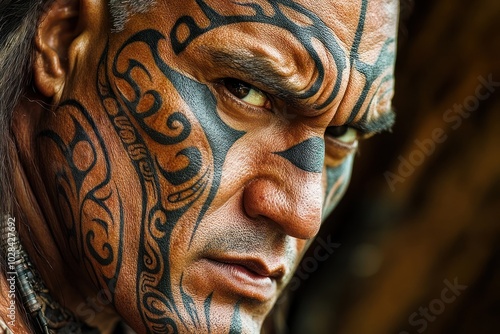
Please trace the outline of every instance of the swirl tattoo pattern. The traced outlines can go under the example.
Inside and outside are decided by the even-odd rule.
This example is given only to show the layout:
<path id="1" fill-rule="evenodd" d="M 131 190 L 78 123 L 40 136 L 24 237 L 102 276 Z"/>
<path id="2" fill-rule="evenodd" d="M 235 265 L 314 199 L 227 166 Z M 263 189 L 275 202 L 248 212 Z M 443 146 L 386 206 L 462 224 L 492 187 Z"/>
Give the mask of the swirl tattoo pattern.
<path id="1" fill-rule="evenodd" d="M 60 105 L 58 112 L 58 117 L 67 119 L 68 124 L 73 128 L 72 136 L 63 136 L 49 129 L 42 131 L 39 135 L 40 140 L 46 138 L 55 143 L 60 152 L 69 167 L 60 170 L 55 176 L 55 181 L 59 208 L 70 218 L 66 223 L 66 234 L 69 238 L 70 249 L 75 260 L 83 262 L 94 283 L 110 292 L 114 291 L 117 279 L 120 272 L 123 243 L 123 209 L 121 197 L 112 179 L 108 152 L 104 141 L 88 111 L 78 101 L 70 100 Z M 106 296 L 112 300 L 112 293 Z M 117 212 L 111 208 L 119 208 Z M 76 207 L 76 203 L 81 203 Z M 100 266 L 100 270 L 95 269 Z"/>
<path id="2" fill-rule="evenodd" d="M 113 79 L 123 85 L 116 87 L 117 93 L 111 87 L 106 64 L 108 60 L 107 50 L 103 55 L 99 69 L 98 88 L 103 104 L 123 143 L 135 165 L 142 187 L 142 224 L 139 250 L 138 295 L 138 306 L 149 331 L 155 333 L 173 333 L 178 332 L 177 322 L 172 319 L 173 314 L 187 330 L 187 320 L 197 328 L 200 321 L 192 298 L 182 289 L 182 279 L 179 289 L 184 309 L 190 318 L 185 320 L 174 301 L 170 278 L 169 257 L 170 238 L 172 231 L 185 212 L 198 200 L 204 200 L 192 236 L 219 188 L 223 163 L 228 150 L 244 133 L 232 129 L 221 121 L 217 113 L 215 99 L 207 87 L 175 71 L 164 62 L 159 54 L 158 43 L 165 38 L 156 30 L 145 30 L 131 37 L 118 51 L 111 64 Z M 137 60 L 129 58 L 128 50 L 137 50 L 145 47 L 159 70 L 178 92 L 188 109 L 199 121 L 210 147 L 213 156 L 204 158 L 199 148 L 191 146 L 182 147 L 182 143 L 191 135 L 191 123 L 183 113 L 176 111 L 169 113 L 170 106 L 164 104 L 158 91 L 145 89 L 137 84 L 132 74 L 140 72 L 152 79 L 150 70 Z M 140 133 L 132 127 L 133 122 L 137 122 L 146 135 L 165 148 L 161 152 L 171 152 L 177 150 L 173 159 L 153 153 L 145 144 Z M 159 113 L 166 116 L 165 126 L 160 129 L 155 128 L 148 119 Z M 179 190 L 168 195 L 165 199 L 161 190 L 162 178 Z M 175 160 L 183 158 L 188 162 L 186 167 L 174 171 L 169 167 Z M 176 135 L 164 135 L 169 132 L 176 132 Z M 124 70 L 119 69 L 126 63 Z M 126 94 L 132 90 L 132 96 Z"/>

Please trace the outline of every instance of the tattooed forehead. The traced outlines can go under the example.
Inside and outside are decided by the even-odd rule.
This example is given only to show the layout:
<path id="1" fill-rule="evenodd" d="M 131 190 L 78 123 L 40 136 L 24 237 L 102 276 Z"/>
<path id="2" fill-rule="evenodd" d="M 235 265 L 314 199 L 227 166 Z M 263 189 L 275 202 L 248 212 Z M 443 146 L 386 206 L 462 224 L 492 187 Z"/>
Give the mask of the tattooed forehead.
<path id="1" fill-rule="evenodd" d="M 334 1 L 321 2 L 288 0 L 225 2 L 205 0 L 196 0 L 176 18 L 170 33 L 171 46 L 177 56 L 198 49 L 197 58 L 210 58 L 214 65 L 237 72 L 240 77 L 289 102 L 318 110 L 333 108 L 339 109 L 334 123 L 341 124 L 354 121 L 365 122 L 389 111 L 393 88 L 392 74 L 395 55 L 395 34 L 397 18 L 397 0 L 361 0 L 356 2 Z"/>

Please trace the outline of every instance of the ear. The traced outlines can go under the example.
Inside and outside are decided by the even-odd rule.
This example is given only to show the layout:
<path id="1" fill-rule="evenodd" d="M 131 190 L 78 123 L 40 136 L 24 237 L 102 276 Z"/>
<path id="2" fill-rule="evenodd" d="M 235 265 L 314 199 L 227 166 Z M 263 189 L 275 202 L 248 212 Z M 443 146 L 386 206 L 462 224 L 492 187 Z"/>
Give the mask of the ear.
<path id="1" fill-rule="evenodd" d="M 35 56 L 33 69 L 34 81 L 39 92 L 48 97 L 55 97 L 61 92 L 64 86 L 65 77 L 68 71 L 68 54 L 70 45 L 79 33 L 78 28 L 79 4 L 79 0 L 54 0 L 40 21 L 36 31 L 35 40 Z"/>
<path id="2" fill-rule="evenodd" d="M 107 28 L 101 24 L 107 21 L 105 17 L 107 12 L 106 1 L 96 0 L 53 0 L 38 24 L 35 37 L 35 51 L 33 69 L 34 82 L 38 91 L 51 99 L 56 103 L 60 100 L 64 87 L 74 70 L 78 55 L 88 46 L 88 42 L 95 38 L 95 33 L 100 32 Z"/>

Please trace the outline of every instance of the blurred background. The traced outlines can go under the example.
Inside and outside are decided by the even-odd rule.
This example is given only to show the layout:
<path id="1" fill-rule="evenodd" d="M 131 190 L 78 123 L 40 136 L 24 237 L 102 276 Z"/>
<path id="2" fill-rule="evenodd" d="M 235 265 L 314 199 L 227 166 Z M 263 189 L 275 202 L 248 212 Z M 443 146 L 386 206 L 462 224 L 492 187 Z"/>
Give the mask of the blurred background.
<path id="1" fill-rule="evenodd" d="M 304 258 L 291 290 L 278 305 L 289 316 L 274 319 L 280 328 L 291 334 L 411 334 L 416 333 L 493 334 L 500 333 L 500 0 L 417 0 L 402 7 L 394 105 L 398 118 L 392 133 L 379 135 L 361 144 L 349 190 L 322 230 Z"/>

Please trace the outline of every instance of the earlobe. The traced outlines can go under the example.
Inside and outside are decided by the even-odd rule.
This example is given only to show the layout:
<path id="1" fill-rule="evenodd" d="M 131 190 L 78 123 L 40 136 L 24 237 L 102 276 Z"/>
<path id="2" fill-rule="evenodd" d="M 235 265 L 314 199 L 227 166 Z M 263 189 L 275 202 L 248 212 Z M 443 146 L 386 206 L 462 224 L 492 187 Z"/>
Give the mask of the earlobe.
<path id="1" fill-rule="evenodd" d="M 57 101 L 60 97 L 61 93 L 70 70 L 69 51 L 71 45 L 80 32 L 78 23 L 79 19 L 80 0 L 57 0 L 52 3 L 39 23 L 37 29 L 35 37 L 35 49 L 33 69 L 34 82 L 38 91 L 44 95 Z"/>

